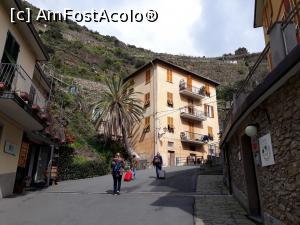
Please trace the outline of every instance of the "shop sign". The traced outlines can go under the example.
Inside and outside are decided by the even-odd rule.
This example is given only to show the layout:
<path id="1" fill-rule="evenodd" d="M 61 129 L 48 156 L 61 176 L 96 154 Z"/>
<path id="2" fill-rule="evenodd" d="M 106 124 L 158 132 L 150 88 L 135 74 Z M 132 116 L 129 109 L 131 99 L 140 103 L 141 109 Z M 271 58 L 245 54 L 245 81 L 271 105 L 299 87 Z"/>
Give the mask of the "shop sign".
<path id="1" fill-rule="evenodd" d="M 5 141 L 5 143 L 4 152 L 14 156 L 18 155 L 17 154 L 18 149 L 17 145 L 13 144 L 8 141 Z"/>
<path id="2" fill-rule="evenodd" d="M 260 150 L 261 162 L 262 167 L 271 165 L 275 164 L 274 159 L 273 151 L 272 146 L 271 137 L 270 133 L 267 134 L 259 138 L 259 146 Z"/>
<path id="3" fill-rule="evenodd" d="M 27 143 L 22 143 L 19 157 L 18 166 L 24 168 L 26 167 L 27 157 L 28 156 L 29 144 Z"/>

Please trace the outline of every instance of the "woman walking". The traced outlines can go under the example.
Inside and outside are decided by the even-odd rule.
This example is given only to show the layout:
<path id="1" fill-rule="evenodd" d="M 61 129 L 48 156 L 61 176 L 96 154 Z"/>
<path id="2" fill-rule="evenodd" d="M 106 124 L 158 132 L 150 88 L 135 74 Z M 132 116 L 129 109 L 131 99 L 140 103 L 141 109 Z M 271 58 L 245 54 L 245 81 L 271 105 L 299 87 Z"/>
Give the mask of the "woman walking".
<path id="1" fill-rule="evenodd" d="M 113 160 L 111 165 L 112 169 L 113 183 L 114 181 L 113 190 L 113 194 L 116 195 L 120 195 L 120 191 L 121 187 L 122 177 L 125 165 L 124 161 L 121 157 L 120 153 L 116 153 L 116 154 Z"/>
<path id="2" fill-rule="evenodd" d="M 136 172 L 138 164 L 138 162 L 136 156 L 137 155 L 133 155 L 130 163 L 130 168 L 133 175 L 133 178 L 131 179 L 135 180 L 136 178 Z"/>

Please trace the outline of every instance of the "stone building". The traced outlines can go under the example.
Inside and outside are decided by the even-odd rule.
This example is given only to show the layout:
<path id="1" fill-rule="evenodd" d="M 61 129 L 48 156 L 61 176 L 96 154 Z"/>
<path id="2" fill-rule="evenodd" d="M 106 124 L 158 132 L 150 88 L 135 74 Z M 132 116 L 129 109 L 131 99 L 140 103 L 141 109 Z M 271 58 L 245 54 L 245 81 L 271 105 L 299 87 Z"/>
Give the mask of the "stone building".
<path id="1" fill-rule="evenodd" d="M 254 65 L 242 87 L 238 92 L 224 125 L 224 129 L 221 140 L 221 146 L 224 157 L 224 179 L 233 194 L 247 211 L 250 218 L 265 224 L 284 224 L 293 225 L 300 224 L 300 99 L 300 55 L 299 16 L 300 2 L 296 0 L 284 1 L 271 0 L 269 1 L 257 0 L 255 7 L 255 27 L 263 26 L 265 35 L 266 46 L 258 62 Z M 258 64 L 262 62 L 264 58 L 268 59 L 269 74 L 257 74 L 255 70 Z"/>

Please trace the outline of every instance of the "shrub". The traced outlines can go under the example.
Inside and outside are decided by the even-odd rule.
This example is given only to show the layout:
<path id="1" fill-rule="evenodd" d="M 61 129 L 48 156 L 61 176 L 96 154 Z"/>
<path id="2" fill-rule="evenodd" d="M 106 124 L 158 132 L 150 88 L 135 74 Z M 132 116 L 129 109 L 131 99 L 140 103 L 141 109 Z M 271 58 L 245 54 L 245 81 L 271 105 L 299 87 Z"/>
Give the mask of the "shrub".
<path id="1" fill-rule="evenodd" d="M 104 175 L 110 172 L 110 167 L 108 163 L 101 159 L 93 160 L 90 161 L 81 156 L 76 155 L 74 154 L 74 150 L 71 148 L 66 147 L 62 148 L 60 152 L 60 156 L 58 162 L 58 172 L 60 180 L 79 179 L 87 178 L 91 177 Z"/>
<path id="2" fill-rule="evenodd" d="M 61 34 L 61 29 L 57 26 L 51 26 L 50 29 L 45 32 L 47 35 L 54 39 L 62 39 L 63 37 L 62 32 Z"/>
<path id="3" fill-rule="evenodd" d="M 69 27 L 69 29 L 79 32 L 81 31 L 81 27 L 75 23 L 70 23 L 68 27 Z"/>
<path id="4" fill-rule="evenodd" d="M 135 66 L 136 69 L 144 65 L 146 62 L 143 60 L 138 59 L 137 61 L 136 59 Z"/>

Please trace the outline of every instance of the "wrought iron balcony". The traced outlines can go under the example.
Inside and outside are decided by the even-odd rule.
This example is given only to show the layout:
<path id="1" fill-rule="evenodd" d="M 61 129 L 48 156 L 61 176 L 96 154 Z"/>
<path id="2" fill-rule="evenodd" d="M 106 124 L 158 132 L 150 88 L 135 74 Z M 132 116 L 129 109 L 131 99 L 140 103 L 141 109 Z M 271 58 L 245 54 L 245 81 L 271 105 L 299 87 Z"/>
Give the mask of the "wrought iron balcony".
<path id="1" fill-rule="evenodd" d="M 22 126 L 25 130 L 38 131 L 43 129 L 46 125 L 48 121 L 47 112 L 47 99 L 48 91 L 42 88 L 38 89 L 31 78 L 21 66 L 16 64 L 0 63 L 0 111 L 15 121 Z M 45 93 L 40 93 L 43 89 Z"/>
<path id="2" fill-rule="evenodd" d="M 197 121 L 204 121 L 206 120 L 206 116 L 205 116 L 204 112 L 203 112 L 199 110 L 195 109 L 195 107 L 191 106 L 187 106 L 185 107 L 181 109 L 180 108 L 180 113 L 181 117 L 187 119 Z"/>
<path id="3" fill-rule="evenodd" d="M 209 137 L 208 135 L 204 135 L 196 133 L 191 133 L 193 132 L 184 131 L 186 132 L 181 132 L 180 137 L 182 142 L 185 143 L 195 145 L 201 145 L 207 143 L 209 141 Z"/>
<path id="4" fill-rule="evenodd" d="M 0 90 L 3 96 L 4 93 L 14 93 L 18 95 L 22 100 L 32 107 L 33 110 L 44 111 L 47 106 L 47 93 L 42 94 L 33 82 L 32 79 L 20 65 L 16 64 L 0 63 Z"/>
<path id="5" fill-rule="evenodd" d="M 202 99 L 208 96 L 206 94 L 205 92 L 205 88 L 203 87 L 198 88 L 198 87 L 191 86 L 187 85 L 187 84 L 184 80 L 180 81 L 179 88 L 180 94 L 181 94 L 197 99 Z"/>
<path id="6" fill-rule="evenodd" d="M 299 23 L 297 16 L 300 11 L 300 2 L 298 2 L 283 19 L 282 21 L 274 23 L 269 31 L 270 35 L 270 41 L 262 52 L 257 60 L 251 68 L 247 76 L 234 96 L 231 107 L 223 121 L 222 130 L 223 130 L 221 142 L 223 142 L 232 127 L 237 122 L 237 118 L 248 109 L 250 108 L 251 104 L 254 104 L 257 97 L 253 97 L 255 93 L 263 92 L 262 90 L 266 91 L 266 87 L 273 85 L 271 76 L 274 77 L 278 74 L 282 74 L 284 70 L 289 71 L 290 67 L 294 60 L 297 61 L 296 53 L 290 54 L 299 47 L 299 30 Z M 264 70 L 268 65 L 269 71 Z M 252 102 L 248 104 L 250 98 Z"/>

